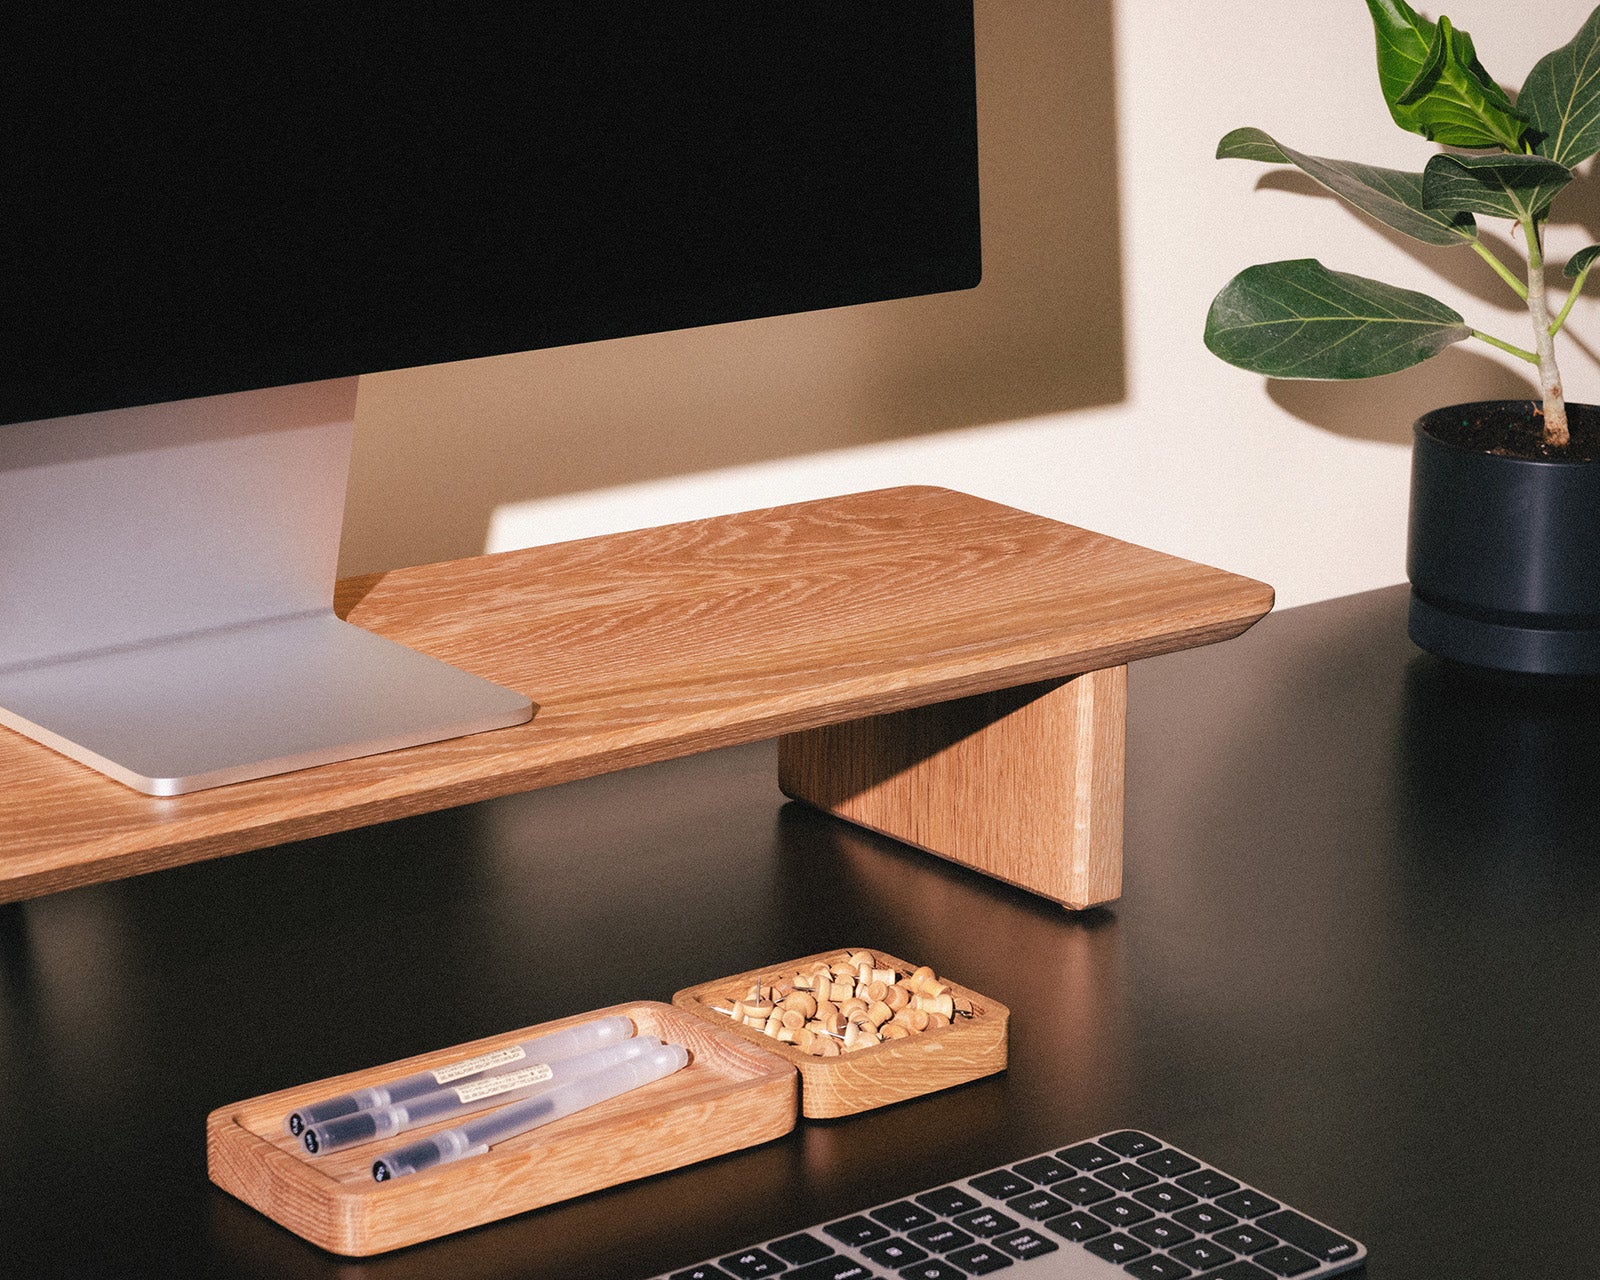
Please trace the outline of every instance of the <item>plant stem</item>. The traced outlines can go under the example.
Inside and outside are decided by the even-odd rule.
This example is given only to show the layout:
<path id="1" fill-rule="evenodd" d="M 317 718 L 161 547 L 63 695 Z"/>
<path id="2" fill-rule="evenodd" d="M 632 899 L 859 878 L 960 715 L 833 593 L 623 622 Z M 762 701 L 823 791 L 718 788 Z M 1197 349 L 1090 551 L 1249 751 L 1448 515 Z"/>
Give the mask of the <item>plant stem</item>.
<path id="1" fill-rule="evenodd" d="M 1582 290 L 1588 273 L 1589 268 L 1585 267 L 1578 275 L 1565 301 L 1563 308 L 1551 323 L 1550 328 L 1552 337 L 1559 333 Z"/>
<path id="2" fill-rule="evenodd" d="M 1532 364 L 1538 365 L 1539 361 L 1538 353 L 1531 352 L 1476 329 L 1470 329 L 1470 335 Z"/>
<path id="3" fill-rule="evenodd" d="M 1547 301 L 1541 235 L 1542 219 L 1526 218 L 1523 223 L 1528 249 L 1528 284 L 1527 301 L 1534 330 L 1544 408 L 1543 439 L 1551 448 L 1565 448 L 1570 438 L 1560 373 L 1555 359 L 1553 329 Z"/>
<path id="4" fill-rule="evenodd" d="M 1528 297 L 1528 290 L 1526 285 L 1485 245 L 1480 240 L 1474 239 L 1470 242 L 1473 248 L 1496 272 L 1524 302 Z"/>

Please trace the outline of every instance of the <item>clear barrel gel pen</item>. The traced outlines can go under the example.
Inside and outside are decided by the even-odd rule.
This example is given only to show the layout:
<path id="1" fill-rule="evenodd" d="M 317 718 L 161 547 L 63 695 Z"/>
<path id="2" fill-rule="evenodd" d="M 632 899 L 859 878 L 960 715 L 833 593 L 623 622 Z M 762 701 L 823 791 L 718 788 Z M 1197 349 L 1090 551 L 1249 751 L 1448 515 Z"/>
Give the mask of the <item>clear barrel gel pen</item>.
<path id="1" fill-rule="evenodd" d="M 550 1063 L 540 1062 L 511 1070 L 493 1072 L 442 1087 L 408 1100 L 356 1112 L 307 1126 L 302 1135 L 302 1144 L 311 1155 L 321 1154 L 371 1140 L 389 1137 L 427 1124 L 529 1097 L 642 1055 L 662 1045 L 656 1037 L 637 1036 Z"/>
<path id="2" fill-rule="evenodd" d="M 392 1150 L 372 1164 L 373 1179 L 382 1182 L 486 1152 L 491 1146 L 574 1112 L 671 1074 L 688 1062 L 688 1052 L 679 1044 L 664 1044 L 640 1056 L 527 1099 L 504 1106 L 462 1124 Z"/>
<path id="3" fill-rule="evenodd" d="M 632 1022 L 624 1015 L 612 1015 L 579 1024 L 436 1069 L 326 1099 L 299 1108 L 285 1117 L 289 1134 L 298 1137 L 308 1126 L 370 1108 L 405 1101 L 435 1090 L 444 1085 L 494 1071 L 514 1070 L 526 1063 L 551 1062 L 622 1040 L 634 1034 Z"/>

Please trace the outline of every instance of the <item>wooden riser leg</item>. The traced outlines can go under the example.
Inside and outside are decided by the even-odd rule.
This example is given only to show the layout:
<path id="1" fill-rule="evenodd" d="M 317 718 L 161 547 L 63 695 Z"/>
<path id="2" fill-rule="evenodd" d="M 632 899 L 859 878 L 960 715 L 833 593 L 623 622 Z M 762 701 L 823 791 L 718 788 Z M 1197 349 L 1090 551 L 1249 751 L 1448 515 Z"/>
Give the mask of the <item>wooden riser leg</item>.
<path id="1" fill-rule="evenodd" d="M 1122 666 L 781 736 L 778 780 L 785 795 L 1079 910 L 1120 895 L 1127 668 Z"/>

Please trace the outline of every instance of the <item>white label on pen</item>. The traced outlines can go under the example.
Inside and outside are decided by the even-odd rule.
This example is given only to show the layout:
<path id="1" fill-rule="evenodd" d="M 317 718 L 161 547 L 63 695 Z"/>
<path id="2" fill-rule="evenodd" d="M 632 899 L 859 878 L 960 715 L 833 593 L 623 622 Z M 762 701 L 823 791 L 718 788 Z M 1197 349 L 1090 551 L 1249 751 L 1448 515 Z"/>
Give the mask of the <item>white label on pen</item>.
<path id="1" fill-rule="evenodd" d="M 462 1104 L 479 1101 L 547 1081 L 552 1078 L 553 1072 L 549 1064 L 538 1064 L 462 1085 L 455 1090 Z"/>
<path id="2" fill-rule="evenodd" d="M 525 1051 L 519 1044 L 491 1052 L 433 1071 L 437 1084 L 443 1085 L 494 1067 L 502 1066 L 522 1060 L 526 1055 Z"/>

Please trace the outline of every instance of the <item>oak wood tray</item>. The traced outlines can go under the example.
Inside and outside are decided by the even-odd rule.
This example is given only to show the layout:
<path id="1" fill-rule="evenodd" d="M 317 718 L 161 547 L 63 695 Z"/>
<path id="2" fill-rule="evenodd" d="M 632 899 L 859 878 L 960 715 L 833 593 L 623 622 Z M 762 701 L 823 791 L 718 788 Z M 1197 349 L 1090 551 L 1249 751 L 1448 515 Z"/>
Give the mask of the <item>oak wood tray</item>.
<path id="1" fill-rule="evenodd" d="M 797 1118 L 797 1076 L 782 1057 L 706 1020 L 660 1002 L 633 1002 L 236 1103 L 214 1111 L 207 1119 L 208 1173 L 213 1182 L 301 1237 L 336 1254 L 366 1256 L 409 1245 L 770 1140 L 792 1130 Z M 381 1184 L 369 1172 L 379 1143 L 357 1146 L 313 1158 L 286 1131 L 285 1118 L 293 1109 L 318 1099 L 439 1066 L 613 1012 L 632 1018 L 638 1032 L 683 1044 L 690 1052 L 690 1064 L 669 1077 L 497 1145 L 485 1154 Z M 453 1123 L 446 1120 L 406 1135 L 407 1142 Z"/>
<path id="2" fill-rule="evenodd" d="M 1005 1070 L 1007 1065 L 1009 1009 L 1004 1005 L 938 974 L 950 992 L 971 1002 L 972 1016 L 956 1018 L 950 1026 L 829 1057 L 818 1057 L 768 1036 L 762 1031 L 736 1022 L 718 1009 L 726 1009 L 755 983 L 766 985 L 801 971 L 840 961 L 856 949 L 830 951 L 701 984 L 675 993 L 672 1003 L 777 1054 L 799 1071 L 801 1115 L 811 1119 L 839 1118 L 962 1084 Z M 879 950 L 863 948 L 901 975 L 912 973 L 917 967 Z"/>
<path id="3" fill-rule="evenodd" d="M 350 621 L 526 695 L 537 705 L 531 723 L 176 797 L 146 797 L 9 730 L 0 729 L 0 903 L 431 811 L 729 745 L 783 737 L 785 786 L 796 797 L 1076 908 L 1118 896 L 1121 864 L 1123 663 L 1235 636 L 1271 609 L 1272 589 L 1252 580 L 949 490 L 908 486 L 351 579 L 339 585 L 335 610 Z M 845 743 L 813 737 L 844 725 Z M 990 697 L 1025 686 L 1022 700 Z"/>

